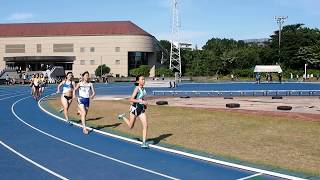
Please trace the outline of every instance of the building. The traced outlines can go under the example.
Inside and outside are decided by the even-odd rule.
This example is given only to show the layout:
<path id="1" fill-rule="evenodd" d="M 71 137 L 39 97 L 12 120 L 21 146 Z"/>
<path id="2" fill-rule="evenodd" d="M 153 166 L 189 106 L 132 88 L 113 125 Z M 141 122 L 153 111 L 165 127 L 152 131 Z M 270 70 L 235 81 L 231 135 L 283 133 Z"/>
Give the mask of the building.
<path id="1" fill-rule="evenodd" d="M 266 46 L 266 44 L 271 40 L 267 38 L 261 38 L 259 39 L 246 39 L 241 41 L 243 41 L 247 44 L 255 44 L 259 46 Z"/>
<path id="2" fill-rule="evenodd" d="M 0 71 L 8 67 L 20 69 L 23 71 L 39 71 L 56 66 L 62 66 L 67 71 L 72 71 L 76 77 L 85 71 L 89 71 L 92 75 L 100 64 L 106 64 L 111 70 L 110 74 L 117 77 L 128 76 L 129 70 L 143 65 L 147 65 L 151 68 L 150 72 L 150 76 L 154 76 L 155 72 L 155 66 L 160 62 L 158 54 L 161 48 L 157 40 L 151 35 L 130 21 L 112 21 L 108 22 L 70 22 L 48 23 L 29 23 L 7 24 L 0 24 Z"/>

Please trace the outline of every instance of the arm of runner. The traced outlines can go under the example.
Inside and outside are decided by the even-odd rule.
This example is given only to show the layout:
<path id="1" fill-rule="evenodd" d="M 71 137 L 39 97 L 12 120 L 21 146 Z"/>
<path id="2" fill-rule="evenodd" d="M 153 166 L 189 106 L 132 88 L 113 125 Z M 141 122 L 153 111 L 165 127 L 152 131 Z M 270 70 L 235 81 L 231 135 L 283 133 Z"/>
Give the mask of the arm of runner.
<path id="1" fill-rule="evenodd" d="M 58 94 L 60 92 L 60 88 L 62 85 L 64 81 L 63 81 L 57 86 L 57 90 L 56 93 Z"/>
<path id="2" fill-rule="evenodd" d="M 130 102 L 135 103 L 139 103 L 139 100 L 136 100 L 135 98 L 138 92 L 139 88 L 137 87 L 136 87 L 133 92 L 129 100 Z"/>
<path id="3" fill-rule="evenodd" d="M 76 90 L 78 90 L 80 86 L 80 83 L 78 83 L 75 87 L 73 91 L 73 98 L 76 98 Z"/>
<path id="4" fill-rule="evenodd" d="M 32 85 L 33 81 L 33 79 L 30 79 L 30 87 Z"/>
<path id="5" fill-rule="evenodd" d="M 92 93 L 90 97 L 92 100 L 94 98 L 95 94 L 96 94 L 92 83 L 91 85 L 91 89 Z"/>
<path id="6" fill-rule="evenodd" d="M 74 89 L 75 89 L 76 85 L 76 84 L 73 80 L 72 84 L 74 88 L 73 88 L 72 92 L 71 96 L 72 95 L 73 98 L 75 95 Z"/>

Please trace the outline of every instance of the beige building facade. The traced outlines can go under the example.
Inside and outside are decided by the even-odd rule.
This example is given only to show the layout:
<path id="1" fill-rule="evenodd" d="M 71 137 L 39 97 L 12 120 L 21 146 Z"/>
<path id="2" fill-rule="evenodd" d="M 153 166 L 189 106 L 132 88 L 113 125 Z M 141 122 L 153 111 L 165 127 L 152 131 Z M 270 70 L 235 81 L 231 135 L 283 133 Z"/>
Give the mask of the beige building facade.
<path id="1" fill-rule="evenodd" d="M 6 67 L 13 67 L 21 69 L 24 71 L 37 71 L 56 66 L 63 66 L 66 71 L 72 71 L 76 78 L 85 71 L 89 71 L 90 74 L 94 75 L 96 70 L 99 65 L 104 64 L 110 68 L 110 75 L 117 77 L 128 77 L 130 69 L 136 68 L 142 65 L 148 65 L 150 68 L 150 76 L 155 76 L 155 67 L 159 62 L 157 54 L 160 50 L 156 39 L 131 22 L 125 21 L 123 22 L 104 22 L 82 23 L 46 23 L 52 26 L 56 26 L 60 25 L 60 29 L 55 27 L 51 28 L 51 32 L 45 31 L 47 28 L 40 23 L 36 24 L 21 24 L 20 30 L 18 24 L 13 28 L 8 25 L 0 25 L 0 70 Z M 27 25 L 34 30 L 23 31 L 23 25 Z M 4 26 L 7 26 L 7 34 L 1 32 Z M 23 34 L 8 32 L 17 29 Z M 37 28 L 41 28 L 40 32 Z M 97 28 L 96 32 L 93 28 Z"/>

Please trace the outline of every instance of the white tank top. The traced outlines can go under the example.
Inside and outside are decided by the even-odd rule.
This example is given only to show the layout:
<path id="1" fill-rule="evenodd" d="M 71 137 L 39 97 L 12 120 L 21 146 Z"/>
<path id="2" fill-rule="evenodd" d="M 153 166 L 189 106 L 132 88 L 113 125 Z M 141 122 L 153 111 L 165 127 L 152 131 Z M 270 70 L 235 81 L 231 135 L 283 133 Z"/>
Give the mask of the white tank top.
<path id="1" fill-rule="evenodd" d="M 92 83 L 86 83 L 80 82 L 79 92 L 79 96 L 85 98 L 89 98 L 90 96 L 90 89 L 92 92 L 93 87 Z"/>
<path id="2" fill-rule="evenodd" d="M 38 86 L 39 85 L 39 81 L 36 77 L 33 82 L 34 84 L 34 86 Z"/>

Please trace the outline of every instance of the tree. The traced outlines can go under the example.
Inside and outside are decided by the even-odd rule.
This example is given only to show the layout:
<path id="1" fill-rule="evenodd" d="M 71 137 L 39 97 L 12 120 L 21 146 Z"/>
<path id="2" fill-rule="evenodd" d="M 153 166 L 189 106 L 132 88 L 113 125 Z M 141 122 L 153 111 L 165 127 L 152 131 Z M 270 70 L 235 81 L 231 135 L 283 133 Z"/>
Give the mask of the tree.
<path id="1" fill-rule="evenodd" d="M 215 55 L 220 56 L 225 52 L 234 49 L 236 49 L 247 46 L 244 42 L 245 41 L 238 41 L 231 39 L 225 39 L 213 38 L 209 40 L 208 40 L 206 44 L 203 46 L 203 50 L 207 50 L 212 51 Z"/>
<path id="2" fill-rule="evenodd" d="M 170 77 L 174 75 L 173 71 L 170 69 L 163 67 L 159 68 L 157 68 L 156 71 L 156 76 L 161 77 L 161 76 Z"/>
<path id="3" fill-rule="evenodd" d="M 283 27 L 282 31 L 281 42 L 281 46 L 280 63 L 287 68 L 296 69 L 300 68 L 304 65 L 305 61 L 302 57 L 305 52 L 312 49 L 306 50 L 310 47 L 316 45 L 319 41 L 320 37 L 320 33 L 319 29 L 311 29 L 303 26 L 303 24 L 295 24 L 293 25 L 288 25 Z M 275 54 L 279 48 L 278 43 L 279 31 L 276 31 L 271 37 L 270 47 Z M 277 58 L 272 60 L 274 63 L 278 61 L 279 57 L 278 55 Z"/>
<path id="4" fill-rule="evenodd" d="M 164 57 L 166 60 L 164 63 L 165 66 L 168 67 L 169 67 L 170 59 L 171 43 L 169 41 L 165 40 L 160 40 L 159 42 L 162 47 L 166 50 L 168 55 Z"/>
<path id="5" fill-rule="evenodd" d="M 168 53 L 170 53 L 171 45 L 171 43 L 167 40 L 160 40 L 159 42 L 162 47 L 168 51 Z"/>
<path id="6" fill-rule="evenodd" d="M 129 71 L 129 73 L 131 76 L 135 76 L 142 75 L 146 77 L 149 77 L 150 73 L 150 69 L 148 65 L 142 65 L 138 68 L 132 69 Z"/>
<path id="7" fill-rule="evenodd" d="M 297 54 L 296 60 L 302 63 L 308 64 L 314 66 L 314 67 L 319 66 L 320 62 L 320 44 L 318 45 L 303 47 L 300 48 Z"/>
<path id="8" fill-rule="evenodd" d="M 110 68 L 104 64 L 103 65 L 99 65 L 95 71 L 95 75 L 97 76 L 101 76 L 100 77 L 110 72 Z"/>

